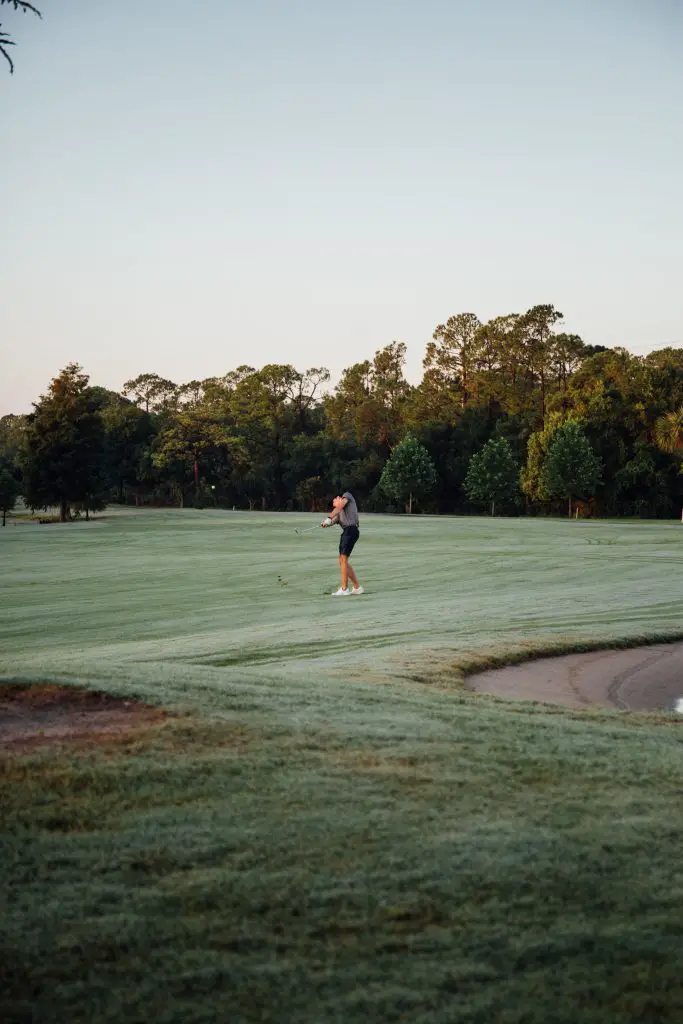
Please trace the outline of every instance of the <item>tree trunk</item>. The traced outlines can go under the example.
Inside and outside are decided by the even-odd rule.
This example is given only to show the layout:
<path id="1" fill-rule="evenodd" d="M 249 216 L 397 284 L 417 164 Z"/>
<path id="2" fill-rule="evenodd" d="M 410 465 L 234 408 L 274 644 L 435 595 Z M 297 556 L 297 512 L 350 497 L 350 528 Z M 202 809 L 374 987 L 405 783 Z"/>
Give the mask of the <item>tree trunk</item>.
<path id="1" fill-rule="evenodd" d="M 198 461 L 195 456 L 193 469 L 194 473 L 195 493 L 195 500 L 198 501 L 199 497 L 199 470 Z"/>
<path id="2" fill-rule="evenodd" d="M 541 369 L 540 374 L 541 396 L 541 419 L 543 422 L 545 418 L 546 400 L 546 385 L 545 374 L 543 369 Z"/>
<path id="3" fill-rule="evenodd" d="M 491 503 L 491 516 L 493 517 L 495 513 L 495 500 L 492 500 Z"/>
<path id="4" fill-rule="evenodd" d="M 568 503 L 568 515 L 570 519 L 572 515 L 572 498 L 573 497 L 569 496 Z"/>
<path id="5" fill-rule="evenodd" d="M 86 511 L 86 521 L 89 521 L 89 510 L 86 506 L 85 513 Z"/>
<path id="6" fill-rule="evenodd" d="M 411 492 L 409 495 L 408 507 L 407 505 L 408 514 L 412 514 L 412 503 L 413 497 Z"/>
<path id="7" fill-rule="evenodd" d="M 2 511 L 3 515 L 2 520 L 2 527 L 6 527 L 6 512 L 7 510 L 3 507 Z"/>
<path id="8" fill-rule="evenodd" d="M 63 500 L 60 504 L 60 522 L 64 522 L 68 521 L 70 517 L 69 512 L 69 503 Z"/>

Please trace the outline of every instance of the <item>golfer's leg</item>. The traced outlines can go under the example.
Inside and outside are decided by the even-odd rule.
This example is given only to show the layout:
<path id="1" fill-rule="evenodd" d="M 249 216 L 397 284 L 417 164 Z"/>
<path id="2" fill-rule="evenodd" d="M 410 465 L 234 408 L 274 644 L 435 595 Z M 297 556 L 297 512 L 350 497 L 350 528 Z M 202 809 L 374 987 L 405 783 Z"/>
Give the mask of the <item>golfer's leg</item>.
<path id="1" fill-rule="evenodd" d="M 348 555 L 340 555 L 339 559 L 341 571 L 341 585 L 342 589 L 346 590 L 348 586 L 348 572 L 349 568 L 348 563 Z"/>
<path id="2" fill-rule="evenodd" d="M 347 559 L 347 565 L 348 575 L 352 582 L 354 587 L 358 588 L 359 584 L 358 579 L 353 568 Z"/>

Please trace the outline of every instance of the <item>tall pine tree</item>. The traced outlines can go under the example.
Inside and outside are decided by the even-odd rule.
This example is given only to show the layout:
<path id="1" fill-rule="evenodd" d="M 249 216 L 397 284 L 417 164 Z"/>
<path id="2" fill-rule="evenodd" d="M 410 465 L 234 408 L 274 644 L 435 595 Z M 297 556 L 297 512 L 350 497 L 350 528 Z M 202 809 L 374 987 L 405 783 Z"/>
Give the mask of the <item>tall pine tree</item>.
<path id="1" fill-rule="evenodd" d="M 105 430 L 99 411 L 99 402 L 88 386 L 88 377 L 79 365 L 70 363 L 51 382 L 47 393 L 35 404 L 26 433 L 26 446 L 23 459 L 23 489 L 26 502 L 31 508 L 45 508 L 56 504 L 60 510 L 60 521 L 67 521 L 71 516 L 71 509 L 75 506 L 86 511 L 102 507 L 107 487 L 105 468 Z"/>

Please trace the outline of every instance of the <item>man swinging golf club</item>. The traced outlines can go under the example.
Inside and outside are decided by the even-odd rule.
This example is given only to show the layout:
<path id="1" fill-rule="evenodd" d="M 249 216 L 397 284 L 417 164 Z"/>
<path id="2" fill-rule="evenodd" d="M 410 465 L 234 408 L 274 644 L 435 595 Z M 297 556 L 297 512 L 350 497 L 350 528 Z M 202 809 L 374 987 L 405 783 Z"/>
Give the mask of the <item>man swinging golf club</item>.
<path id="1" fill-rule="evenodd" d="M 332 502 L 333 512 L 320 524 L 324 529 L 337 523 L 342 527 L 342 531 L 339 547 L 339 561 L 341 572 L 341 587 L 331 596 L 346 596 L 363 594 L 364 590 L 349 562 L 350 555 L 359 537 L 359 520 L 356 502 L 352 494 L 346 490 L 343 495 L 335 497 Z M 351 590 L 348 585 L 349 577 L 353 585 Z"/>

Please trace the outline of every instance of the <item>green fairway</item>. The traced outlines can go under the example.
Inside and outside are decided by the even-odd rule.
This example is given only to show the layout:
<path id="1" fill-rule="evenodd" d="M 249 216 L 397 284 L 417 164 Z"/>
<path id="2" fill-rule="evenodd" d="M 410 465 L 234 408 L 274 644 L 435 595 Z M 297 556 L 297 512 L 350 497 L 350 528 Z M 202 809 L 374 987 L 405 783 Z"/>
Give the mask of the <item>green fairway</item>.
<path id="1" fill-rule="evenodd" d="M 477 698 L 461 689 L 460 669 L 530 652 L 683 635 L 683 527 L 674 523 L 361 517 L 361 539 L 352 559 L 367 594 L 337 600 L 336 529 L 296 536 L 320 516 L 170 511 L 109 514 L 89 524 L 15 525 L 0 532 L 0 676 L 9 683 L 60 682 L 138 698 L 176 710 L 179 715 L 110 745 L 45 750 L 2 758 L 0 868 L 7 895 L 0 923 L 0 1017 L 3 1021 L 174 1022 L 468 1022 L 522 1024 L 683 1020 L 683 734 L 678 717 L 571 712 Z"/>
<path id="2" fill-rule="evenodd" d="M 676 523 L 610 523 L 363 516 L 361 540 L 352 559 L 368 592 L 360 598 L 332 600 L 330 594 L 338 586 L 337 529 L 296 536 L 294 528 L 314 524 L 319 516 L 172 511 L 161 513 L 115 513 L 90 524 L 18 525 L 1 533 L 3 673 L 7 678 L 74 681 L 206 710 L 228 712 L 251 706 L 273 713 L 295 713 L 301 722 L 328 712 L 327 700 L 348 694 L 348 687 L 450 670 L 470 657 L 522 647 L 683 634 L 683 527 Z M 367 699 L 386 699 L 371 687 Z"/>

